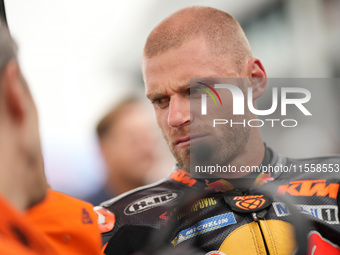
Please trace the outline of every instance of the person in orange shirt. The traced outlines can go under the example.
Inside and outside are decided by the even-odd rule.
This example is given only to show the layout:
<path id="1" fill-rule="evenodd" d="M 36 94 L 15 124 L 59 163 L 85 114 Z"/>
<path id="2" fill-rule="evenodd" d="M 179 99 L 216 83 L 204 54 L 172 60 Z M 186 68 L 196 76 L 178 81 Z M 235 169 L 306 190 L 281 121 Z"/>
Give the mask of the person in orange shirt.
<path id="1" fill-rule="evenodd" d="M 27 255 L 39 254 L 46 255 L 58 255 L 49 245 L 46 239 L 42 235 L 40 231 L 30 224 L 26 220 L 23 213 L 14 208 L 13 204 L 5 199 L 2 193 L 0 195 L 0 240 L 0 254 Z"/>
<path id="2" fill-rule="evenodd" d="M 25 219 L 23 212 L 32 206 L 42 201 L 46 195 L 47 184 L 44 173 L 39 134 L 37 111 L 31 95 L 19 67 L 16 56 L 16 48 L 15 44 L 11 38 L 7 29 L 0 20 L 0 163 L 0 254 L 55 254 L 48 246 L 41 236 L 40 232 L 28 223 Z"/>
<path id="3" fill-rule="evenodd" d="M 94 255 L 101 254 L 101 241 L 99 229 L 97 222 L 97 215 L 93 210 L 93 205 L 49 189 L 45 175 L 38 124 L 38 116 L 34 101 L 31 95 L 27 84 L 21 72 L 17 58 L 17 48 L 7 29 L 0 20 L 0 163 L 0 254 L 31 255 L 37 254 L 42 255 L 59 255 L 88 254 Z"/>
<path id="4" fill-rule="evenodd" d="M 98 216 L 94 211 L 91 204 L 56 191 L 49 189 L 44 201 L 36 205 L 28 210 L 27 215 L 28 219 L 38 228 L 43 232 L 48 242 L 58 254 L 72 254 L 93 255 L 100 254 L 101 244 L 101 239 L 97 222 Z"/>

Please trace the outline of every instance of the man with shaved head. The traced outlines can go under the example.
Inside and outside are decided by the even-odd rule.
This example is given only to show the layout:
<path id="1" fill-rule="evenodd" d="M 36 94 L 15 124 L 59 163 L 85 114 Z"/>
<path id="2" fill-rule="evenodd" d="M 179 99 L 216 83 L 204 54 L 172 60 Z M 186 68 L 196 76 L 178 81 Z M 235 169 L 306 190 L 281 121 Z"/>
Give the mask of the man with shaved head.
<path id="1" fill-rule="evenodd" d="M 201 39 L 207 43 L 209 48 L 209 52 L 214 56 L 219 57 L 228 56 L 232 58 L 238 66 L 250 58 L 252 54 L 248 41 L 242 29 L 237 21 L 229 14 L 213 8 L 201 7 L 196 7 L 186 8 L 179 11 L 169 17 L 159 24 L 150 34 L 145 44 L 144 53 L 144 58 L 150 58 L 174 48 L 178 48 L 186 42 L 195 39 Z"/>
<path id="2" fill-rule="evenodd" d="M 253 56 L 247 39 L 240 25 L 231 15 L 213 8 L 196 6 L 182 9 L 162 21 L 150 34 L 145 45 L 142 65 L 147 99 L 153 104 L 158 124 L 171 151 L 177 160 L 177 164 L 170 176 L 161 182 L 134 190 L 114 199 L 101 204 L 103 210 L 109 210 L 116 218 L 116 223 L 107 228 L 102 236 L 106 245 L 105 254 L 133 254 L 136 250 L 146 254 L 287 254 L 313 252 L 325 253 L 328 248 L 339 252 L 337 246 L 327 246 L 331 243 L 339 243 L 340 228 L 338 210 L 339 177 L 328 173 L 320 174 L 303 172 L 299 174 L 269 171 L 265 172 L 262 166 L 277 168 L 289 165 L 340 163 L 339 157 L 329 157 L 305 160 L 295 160 L 278 155 L 263 143 L 259 128 L 239 125 L 216 128 L 208 125 L 206 119 L 217 114 L 210 110 L 207 115 L 195 110 L 200 107 L 201 93 L 210 92 L 195 85 L 200 83 L 215 92 L 220 101 L 223 114 L 236 124 L 241 122 L 240 116 L 233 113 L 233 95 L 231 90 L 214 90 L 213 85 L 221 83 L 225 79 L 234 83 L 233 93 L 241 91 L 246 99 L 250 92 L 253 105 L 256 106 L 256 100 L 263 95 L 267 87 L 266 72 L 260 60 Z M 230 166 L 236 170 L 225 173 L 193 175 L 193 164 L 198 162 Z M 244 109 L 243 119 L 248 121 L 257 117 L 248 109 Z M 174 247 L 173 253 L 161 253 L 169 247 Z M 302 216 L 297 210 L 313 215 L 312 217 Z M 261 171 L 241 171 L 242 168 L 257 169 Z M 288 198 L 279 198 L 279 194 L 289 194 Z M 149 234 L 161 228 L 160 234 Z M 298 210 L 291 206 L 292 202 L 298 205 Z M 296 252 L 296 239 L 300 247 Z"/>
<path id="3" fill-rule="evenodd" d="M 181 146 L 186 141 L 178 141 L 188 138 L 190 124 L 192 124 L 190 118 L 190 101 L 176 95 L 178 89 L 189 98 L 190 77 L 240 78 L 266 78 L 266 73 L 260 61 L 252 56 L 248 41 L 241 27 L 233 17 L 226 13 L 212 8 L 202 7 L 190 7 L 178 12 L 166 19 L 152 31 L 145 44 L 143 63 L 143 70 L 146 87 L 146 95 L 155 107 L 158 123 L 171 150 L 181 167 L 189 171 L 190 151 L 189 146 Z M 264 146 L 258 129 L 250 136 L 250 130 L 240 126 L 227 131 L 230 133 L 227 138 L 225 133 L 221 134 L 221 138 L 218 142 L 228 142 L 228 146 L 223 153 L 223 160 L 231 161 L 233 157 L 244 164 L 244 160 L 240 160 L 240 156 L 247 160 L 249 164 L 261 163 L 264 152 Z M 258 98 L 265 90 L 265 84 L 257 83 L 254 92 Z M 249 150 L 241 152 L 247 142 Z M 170 78 L 172 83 L 168 84 Z"/>

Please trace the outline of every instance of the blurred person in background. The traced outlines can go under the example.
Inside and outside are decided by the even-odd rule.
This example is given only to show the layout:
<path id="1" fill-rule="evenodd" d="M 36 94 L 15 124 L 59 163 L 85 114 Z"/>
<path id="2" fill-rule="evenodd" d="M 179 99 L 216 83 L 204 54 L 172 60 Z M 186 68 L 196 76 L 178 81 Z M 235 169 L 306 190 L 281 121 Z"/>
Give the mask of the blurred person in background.
<path id="1" fill-rule="evenodd" d="M 8 29 L 0 22 L 0 163 L 0 254 L 47 254 L 51 255 L 58 254 L 62 255 L 69 254 L 87 254 L 92 255 L 101 254 L 101 242 L 99 229 L 97 223 L 97 215 L 93 210 L 93 205 L 50 189 L 45 176 L 40 139 L 37 110 L 26 81 L 21 72 L 17 58 L 17 51 L 16 46 L 9 33 Z"/>
<path id="2" fill-rule="evenodd" d="M 156 131 L 151 112 L 141 100 L 136 97 L 129 97 L 124 99 L 100 120 L 96 129 L 107 171 L 107 176 L 104 186 L 96 193 L 86 199 L 92 204 L 97 205 L 104 201 L 131 190 L 146 184 L 148 174 L 156 162 Z"/>

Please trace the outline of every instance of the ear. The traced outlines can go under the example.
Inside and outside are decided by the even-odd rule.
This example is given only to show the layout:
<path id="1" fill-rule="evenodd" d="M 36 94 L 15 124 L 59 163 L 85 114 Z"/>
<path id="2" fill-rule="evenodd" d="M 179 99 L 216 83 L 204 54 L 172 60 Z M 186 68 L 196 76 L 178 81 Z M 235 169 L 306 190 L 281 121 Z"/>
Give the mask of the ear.
<path id="1" fill-rule="evenodd" d="M 253 89 L 253 100 L 255 100 L 261 96 L 263 95 L 267 88 L 267 77 L 266 72 L 261 62 L 258 58 L 252 57 L 248 62 L 248 73 L 251 81 L 251 85 Z"/>
<path id="2" fill-rule="evenodd" d="M 20 70 L 18 63 L 14 60 L 11 60 L 4 69 L 2 76 L 2 88 L 4 101 L 4 105 L 10 119 L 16 124 L 21 124 L 24 120 L 26 116 L 27 108 L 26 110 L 27 104 L 27 93 L 25 90 L 21 81 Z"/>

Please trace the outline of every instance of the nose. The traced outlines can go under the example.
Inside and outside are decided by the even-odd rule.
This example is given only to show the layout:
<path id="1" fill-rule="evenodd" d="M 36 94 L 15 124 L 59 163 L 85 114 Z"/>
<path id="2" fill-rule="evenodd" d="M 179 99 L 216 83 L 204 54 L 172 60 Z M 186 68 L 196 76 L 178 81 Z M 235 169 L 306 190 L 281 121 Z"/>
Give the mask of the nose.
<path id="1" fill-rule="evenodd" d="M 175 96 L 171 98 L 169 107 L 168 124 L 170 127 L 177 128 L 183 126 L 189 125 L 191 120 L 190 105 L 190 100 L 187 98 L 183 98 L 179 96 L 177 97 Z"/>

